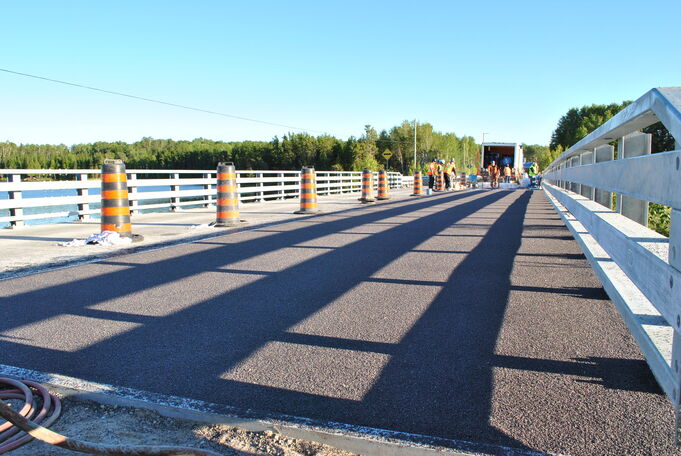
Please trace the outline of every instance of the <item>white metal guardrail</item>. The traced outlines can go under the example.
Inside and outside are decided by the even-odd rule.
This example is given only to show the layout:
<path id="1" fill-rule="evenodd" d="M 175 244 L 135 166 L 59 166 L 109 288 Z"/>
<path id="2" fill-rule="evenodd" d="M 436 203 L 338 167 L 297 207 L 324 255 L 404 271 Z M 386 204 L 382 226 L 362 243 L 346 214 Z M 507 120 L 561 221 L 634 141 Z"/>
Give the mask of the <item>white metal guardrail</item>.
<path id="1" fill-rule="evenodd" d="M 618 308 L 631 333 L 638 343 L 655 377 L 675 406 L 677 413 L 677 444 L 678 440 L 681 385 L 681 115 L 681 87 L 652 89 L 569 149 L 548 166 L 544 173 L 545 190 L 579 243 L 608 294 Z M 675 151 L 650 155 L 650 139 L 637 131 L 660 120 L 676 140 Z M 648 201 L 672 207 L 670 238 L 662 236 L 646 227 Z M 618 159 L 614 160 L 613 147 L 608 144 L 617 139 Z M 611 209 L 612 193 L 617 195 L 616 212 Z"/>
<path id="2" fill-rule="evenodd" d="M 99 214 L 101 170 L 0 169 L 0 176 L 7 175 L 7 182 L 0 182 L 0 194 L 6 192 L 8 199 L 0 199 L 0 225 L 21 226 L 25 221 L 76 216 L 81 220 Z M 216 193 L 216 170 L 160 170 L 126 169 L 131 212 L 164 208 L 177 209 L 183 206 L 214 204 Z M 237 181 L 240 203 L 255 202 L 298 197 L 300 190 L 300 171 L 237 170 Z M 361 172 L 316 171 L 318 196 L 361 191 Z M 413 179 L 391 171 L 388 175 L 390 189 L 413 185 Z M 48 196 L 28 197 L 32 193 L 60 192 L 73 194 L 66 196 Z M 68 180 L 38 180 L 41 176 Z M 374 186 L 377 186 L 377 173 L 375 173 Z M 73 209 L 64 210 L 67 205 Z M 26 213 L 29 207 L 32 213 Z"/>

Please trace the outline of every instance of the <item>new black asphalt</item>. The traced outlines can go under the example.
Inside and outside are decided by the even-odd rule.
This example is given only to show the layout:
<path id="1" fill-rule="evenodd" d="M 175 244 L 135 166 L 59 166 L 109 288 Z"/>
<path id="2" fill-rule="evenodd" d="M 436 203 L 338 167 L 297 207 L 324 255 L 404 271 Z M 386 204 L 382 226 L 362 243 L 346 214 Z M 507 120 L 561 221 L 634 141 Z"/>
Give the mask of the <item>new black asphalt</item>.
<path id="1" fill-rule="evenodd" d="M 121 256 L 98 263 L 0 281 L 0 363 L 106 383 L 252 409 L 492 445 L 575 455 L 673 455 L 673 408 L 659 389 L 637 347 L 569 233 L 541 191 L 482 190 L 446 194 L 367 206 L 358 210 L 307 217 L 288 223 L 154 251 Z"/>

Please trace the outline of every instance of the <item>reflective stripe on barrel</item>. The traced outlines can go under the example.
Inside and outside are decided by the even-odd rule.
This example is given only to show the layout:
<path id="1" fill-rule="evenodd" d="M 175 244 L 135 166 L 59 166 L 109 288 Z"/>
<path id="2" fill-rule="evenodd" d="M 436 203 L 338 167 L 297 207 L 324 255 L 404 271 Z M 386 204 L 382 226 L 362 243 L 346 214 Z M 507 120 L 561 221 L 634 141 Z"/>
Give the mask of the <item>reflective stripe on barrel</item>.
<path id="1" fill-rule="evenodd" d="M 373 197 L 373 188 L 372 179 L 373 175 L 372 171 L 368 169 L 364 169 L 362 176 L 361 197 L 359 200 L 364 203 L 370 202 L 374 202 L 375 200 Z"/>
<path id="2" fill-rule="evenodd" d="M 378 174 L 378 189 L 377 200 L 386 200 L 390 198 L 388 192 L 388 187 L 387 172 L 384 170 L 380 170 Z"/>
<path id="3" fill-rule="evenodd" d="M 414 174 L 414 179 L 413 192 L 412 196 L 418 196 L 422 195 L 422 175 L 421 171 L 415 171 Z"/>
<path id="4" fill-rule="evenodd" d="M 125 165 L 121 160 L 106 160 L 102 166 L 101 181 L 101 221 L 100 228 L 102 232 L 107 231 L 117 232 L 122 237 L 132 237 L 127 180 Z"/>
<path id="5" fill-rule="evenodd" d="M 318 212 L 317 205 L 316 178 L 314 167 L 302 167 L 300 175 L 301 179 L 300 184 L 300 210 L 293 212 L 297 214 L 314 213 Z"/>
<path id="6" fill-rule="evenodd" d="M 234 163 L 225 163 L 219 162 L 217 168 L 217 183 L 216 188 L 217 192 L 216 201 L 216 226 L 220 227 L 234 224 L 240 221 L 240 215 L 238 205 L 238 190 L 236 182 L 236 173 Z"/>

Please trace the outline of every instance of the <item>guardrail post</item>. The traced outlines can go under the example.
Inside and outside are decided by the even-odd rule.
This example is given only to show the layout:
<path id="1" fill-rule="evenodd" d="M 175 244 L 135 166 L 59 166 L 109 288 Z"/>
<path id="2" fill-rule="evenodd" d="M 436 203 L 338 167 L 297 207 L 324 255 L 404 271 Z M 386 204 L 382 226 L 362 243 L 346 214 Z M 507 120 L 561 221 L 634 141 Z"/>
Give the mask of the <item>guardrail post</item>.
<path id="1" fill-rule="evenodd" d="M 634 132 L 623 137 L 618 140 L 618 159 L 622 159 L 651 154 L 652 139 L 652 135 L 638 132 Z M 617 203 L 617 211 L 628 218 L 644 226 L 648 226 L 648 202 L 632 197 L 618 195 Z M 656 176 L 642 176 L 642 185 L 645 178 L 653 179 Z"/>
<path id="2" fill-rule="evenodd" d="M 139 202 L 137 198 L 137 185 L 130 185 L 130 182 L 137 182 L 137 173 L 128 173 L 127 177 L 128 181 L 128 194 L 130 210 L 131 215 L 138 213 L 139 209 Z"/>
<path id="3" fill-rule="evenodd" d="M 206 195 L 204 196 L 205 202 L 203 205 L 204 208 L 208 208 L 211 206 L 212 202 L 212 196 L 210 193 L 211 187 L 210 183 L 207 183 L 203 185 L 203 189 L 206 190 Z M 203 174 L 202 175 L 203 179 L 208 180 L 212 177 L 210 173 L 205 173 Z"/>
<path id="4" fill-rule="evenodd" d="M 179 209 L 180 197 L 178 196 L 171 196 L 171 201 L 170 210 L 174 212 L 175 211 Z M 178 185 L 171 184 L 170 188 L 171 192 L 176 192 L 180 190 L 180 186 Z M 175 173 L 171 174 L 171 179 L 174 180 L 179 180 L 179 173 Z"/>
<path id="5" fill-rule="evenodd" d="M 90 215 L 82 212 L 89 211 L 89 203 L 80 203 L 77 205 L 78 209 L 78 220 L 86 220 L 90 218 Z M 77 196 L 88 196 L 89 192 L 88 187 L 82 188 L 77 189 Z M 87 182 L 88 178 L 88 174 L 79 174 L 76 180 L 83 182 Z"/>
<path id="6" fill-rule="evenodd" d="M 8 198 L 11 200 L 22 200 L 22 190 L 16 191 L 8 191 Z M 10 208 L 9 211 L 10 216 L 15 217 L 23 217 L 23 208 Z M 8 177 L 8 181 L 14 183 L 21 183 L 21 174 L 9 174 Z M 10 227 L 19 227 L 24 225 L 24 220 L 15 220 L 10 222 Z"/>
<path id="7" fill-rule="evenodd" d="M 286 199 L 285 198 L 284 195 L 285 194 L 284 189 L 285 184 L 284 179 L 284 174 L 282 173 L 277 173 L 277 178 L 282 179 L 280 180 L 282 181 L 278 182 L 278 186 L 282 187 L 278 192 L 279 198 L 277 199 L 282 200 Z"/>
<path id="8" fill-rule="evenodd" d="M 264 183 L 261 181 L 256 184 L 256 187 L 260 188 L 260 192 L 255 192 L 260 196 L 258 197 L 260 198 L 255 201 L 261 202 L 261 203 L 265 201 L 264 196 L 264 190 L 263 192 Z M 256 173 L 255 176 L 258 179 L 263 179 L 263 173 Z"/>
<path id="9" fill-rule="evenodd" d="M 591 151 L 580 154 L 580 165 L 589 165 L 594 163 L 594 153 Z M 594 188 L 590 186 L 584 185 L 580 185 L 580 194 L 588 199 L 593 200 L 594 198 Z"/>
<path id="10" fill-rule="evenodd" d="M 564 179 L 562 171 L 566 168 L 566 162 L 564 161 L 558 164 L 556 172 L 560 173 L 560 175 L 561 179 L 557 181 L 557 185 L 561 188 L 565 190 L 566 188 L 566 182 Z"/>
<path id="11" fill-rule="evenodd" d="M 332 195 L 333 191 L 330 184 L 330 173 L 326 173 L 320 172 L 319 173 L 315 172 L 315 185 L 316 195 Z M 318 188 L 320 184 L 324 184 L 324 189 L 320 189 Z M 301 176 L 305 173 L 301 170 Z M 308 169 L 307 167 L 303 167 L 303 170 Z M 325 174 L 326 176 L 326 180 L 324 180 Z M 302 176 L 301 178 L 301 185 L 302 183 Z M 309 169 L 314 169 L 313 167 Z"/>
<path id="12" fill-rule="evenodd" d="M 570 182 L 569 187 L 570 185 L 570 191 L 574 192 L 575 193 L 579 193 L 580 189 L 580 184 L 574 183 L 575 182 Z M 581 159 L 577 156 L 578 157 L 572 157 L 570 160 L 570 167 L 574 167 L 579 165 L 579 160 Z"/>
<path id="13" fill-rule="evenodd" d="M 673 333 L 672 352 L 672 370 L 675 380 L 675 386 L 672 401 L 674 403 L 676 416 L 675 431 L 675 440 L 677 447 L 679 444 L 679 435 L 681 431 L 681 337 L 677 331 L 681 326 L 681 312 L 680 310 L 676 323 L 676 329 Z M 671 214 L 669 244 L 668 259 L 669 265 L 677 271 L 681 271 L 681 209 L 672 208 Z M 681 307 L 681 283 L 675 283 L 671 275 L 668 280 L 672 300 L 677 306 Z M 679 160 L 677 159 L 675 164 L 677 172 L 681 175 Z"/>
<path id="14" fill-rule="evenodd" d="M 594 162 L 599 163 L 614 160 L 614 147 L 611 145 L 602 145 L 594 149 Z M 598 203 L 612 210 L 612 192 L 602 190 L 598 188 L 595 188 L 594 200 Z"/>

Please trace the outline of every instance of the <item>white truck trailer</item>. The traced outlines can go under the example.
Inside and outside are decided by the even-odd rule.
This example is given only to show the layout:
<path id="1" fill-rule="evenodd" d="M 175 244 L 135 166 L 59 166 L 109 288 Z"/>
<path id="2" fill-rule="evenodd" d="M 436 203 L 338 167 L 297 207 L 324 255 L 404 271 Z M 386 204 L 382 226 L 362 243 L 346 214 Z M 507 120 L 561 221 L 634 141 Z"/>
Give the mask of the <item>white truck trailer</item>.
<path id="1" fill-rule="evenodd" d="M 519 169 L 522 174 L 524 158 L 524 150 L 522 144 L 516 143 L 486 142 L 481 145 L 481 155 L 480 168 L 485 169 L 494 160 L 501 170 L 507 164 L 513 169 Z"/>

